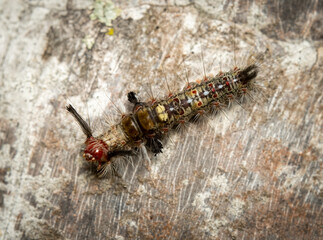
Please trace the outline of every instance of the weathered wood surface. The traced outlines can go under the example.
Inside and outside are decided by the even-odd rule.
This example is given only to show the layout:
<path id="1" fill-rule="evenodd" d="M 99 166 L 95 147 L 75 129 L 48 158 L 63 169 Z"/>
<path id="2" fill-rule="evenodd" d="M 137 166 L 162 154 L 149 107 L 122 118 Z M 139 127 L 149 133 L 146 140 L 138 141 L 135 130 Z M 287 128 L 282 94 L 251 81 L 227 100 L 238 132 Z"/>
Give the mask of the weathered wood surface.
<path id="1" fill-rule="evenodd" d="M 322 51 L 322 1 L 203 1 L 135 2 L 121 1 L 115 5 L 121 9 L 121 15 L 112 22 L 115 31 L 113 35 L 106 34 L 109 28 L 103 23 L 90 19 L 92 1 L 0 1 L 0 118 L 0 239 L 322 239 L 322 121 Z M 245 110 L 237 106 L 227 111 L 228 119 L 221 115 L 205 124 L 190 125 L 183 133 L 174 134 L 165 147 L 165 152 L 155 158 L 128 166 L 122 178 L 98 179 L 79 156 L 79 149 L 84 137 L 80 129 L 64 108 L 69 100 L 84 116 L 89 115 L 94 122 L 105 110 L 111 117 L 114 107 L 109 98 L 119 106 L 127 105 L 125 95 L 130 90 L 145 92 L 151 84 L 154 94 L 165 88 L 164 72 L 170 84 L 179 87 L 183 84 L 176 75 L 183 76 L 183 58 L 191 80 L 203 75 L 200 45 L 203 51 L 206 68 L 214 61 L 211 73 L 217 73 L 221 61 L 225 66 L 228 59 L 241 59 L 242 54 L 267 50 L 267 59 L 262 66 L 261 79 L 268 99 L 245 105 Z"/>

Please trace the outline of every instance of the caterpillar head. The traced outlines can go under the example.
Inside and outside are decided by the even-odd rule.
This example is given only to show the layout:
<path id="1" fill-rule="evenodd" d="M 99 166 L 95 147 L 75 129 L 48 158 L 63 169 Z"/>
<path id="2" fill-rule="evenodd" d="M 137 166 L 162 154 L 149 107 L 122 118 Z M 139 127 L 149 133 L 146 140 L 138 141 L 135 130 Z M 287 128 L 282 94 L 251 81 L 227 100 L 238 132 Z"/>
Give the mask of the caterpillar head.
<path id="1" fill-rule="evenodd" d="M 97 162 L 99 165 L 100 167 L 101 163 L 103 163 L 108 161 L 108 147 L 106 143 L 101 140 L 92 136 L 86 139 L 85 146 L 83 154 L 84 159 L 90 162 Z"/>
<path id="2" fill-rule="evenodd" d="M 81 128 L 83 132 L 87 137 L 83 153 L 83 156 L 85 160 L 90 162 L 94 162 L 98 164 L 98 170 L 100 170 L 102 164 L 107 162 L 109 161 L 108 150 L 109 148 L 105 142 L 98 138 L 93 137 L 91 128 L 90 127 L 87 122 L 83 119 L 73 107 L 72 105 L 68 105 L 66 108 L 73 116 L 77 121 L 81 127 Z"/>

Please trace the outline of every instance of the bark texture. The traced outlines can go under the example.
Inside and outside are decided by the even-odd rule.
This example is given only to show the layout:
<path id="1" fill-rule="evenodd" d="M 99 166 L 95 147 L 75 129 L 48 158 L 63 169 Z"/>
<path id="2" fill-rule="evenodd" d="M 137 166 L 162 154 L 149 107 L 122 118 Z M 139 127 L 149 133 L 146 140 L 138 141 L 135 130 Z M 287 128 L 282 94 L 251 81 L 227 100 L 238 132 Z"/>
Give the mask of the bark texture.
<path id="1" fill-rule="evenodd" d="M 0 6 L 0 239 L 319 239 L 323 239 L 322 190 L 322 134 L 323 108 L 322 103 L 323 1 L 250 1 L 246 0 L 224 1 L 118 1 L 113 4 L 107 1 L 68 0 L 32 1 L 1 1 Z M 246 60 L 253 52 L 266 52 L 266 57 L 262 63 L 259 81 L 264 90 L 263 96 L 241 107 L 235 106 L 211 120 L 190 125 L 181 132 L 174 133 L 165 145 L 165 152 L 155 157 L 139 157 L 125 167 L 122 177 L 98 178 L 79 155 L 79 150 L 85 138 L 74 120 L 64 109 L 69 101 L 85 117 L 89 117 L 97 132 L 104 131 L 104 118 L 120 117 L 114 105 L 126 112 L 132 107 L 125 101 L 128 91 L 135 91 L 146 101 L 151 93 L 156 97 L 161 97 L 167 93 L 165 77 L 171 90 L 182 88 L 187 77 L 191 82 L 203 77 L 204 71 L 215 74 Z"/>

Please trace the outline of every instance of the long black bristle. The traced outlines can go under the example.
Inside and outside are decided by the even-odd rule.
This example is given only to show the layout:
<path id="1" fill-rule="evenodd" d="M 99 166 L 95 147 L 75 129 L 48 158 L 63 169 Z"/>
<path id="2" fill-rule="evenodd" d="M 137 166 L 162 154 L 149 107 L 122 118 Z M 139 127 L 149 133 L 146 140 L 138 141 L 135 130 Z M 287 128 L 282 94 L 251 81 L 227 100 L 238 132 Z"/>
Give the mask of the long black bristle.
<path id="1" fill-rule="evenodd" d="M 258 69 L 257 65 L 253 64 L 249 66 L 244 69 L 242 69 L 239 75 L 240 79 L 240 81 L 244 84 L 246 84 L 256 77 L 258 73 Z"/>
<path id="2" fill-rule="evenodd" d="M 70 103 L 68 106 L 66 106 L 67 111 L 71 113 L 77 121 L 81 127 L 83 132 L 87 137 L 87 138 L 92 137 L 92 132 L 90 127 L 87 122 L 83 119 L 73 107 Z"/>
<path id="3" fill-rule="evenodd" d="M 134 104 L 137 104 L 139 102 L 137 97 L 135 93 L 134 92 L 130 92 L 128 94 L 127 93 L 128 101 Z"/>

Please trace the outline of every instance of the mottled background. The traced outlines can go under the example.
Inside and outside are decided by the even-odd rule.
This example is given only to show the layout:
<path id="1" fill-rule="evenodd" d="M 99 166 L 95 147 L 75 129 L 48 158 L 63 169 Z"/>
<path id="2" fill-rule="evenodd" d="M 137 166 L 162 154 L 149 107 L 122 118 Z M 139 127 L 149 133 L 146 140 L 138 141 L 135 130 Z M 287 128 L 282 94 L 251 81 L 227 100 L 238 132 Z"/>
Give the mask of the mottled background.
<path id="1" fill-rule="evenodd" d="M 322 192 L 322 135 L 323 109 L 322 104 L 323 2 L 318 0 L 302 1 L 249 1 L 245 0 L 227 1 L 120 1 L 58 0 L 0 1 L 0 230 L 0 239 L 272 239 L 323 239 Z M 187 76 L 191 82 L 203 76 L 203 62 L 208 73 L 215 73 L 246 61 L 248 54 L 266 52 L 266 57 L 262 63 L 259 81 L 264 90 L 262 97 L 241 107 L 235 106 L 209 121 L 189 126 L 181 132 L 174 133 L 165 145 L 165 152 L 155 157 L 138 157 L 122 171 L 123 176 L 98 179 L 78 153 L 84 137 L 76 122 L 65 110 L 65 105 L 70 102 L 94 125 L 96 132 L 104 131 L 104 119 L 120 118 L 114 104 L 125 112 L 130 106 L 125 99 L 129 90 L 137 91 L 143 100 L 148 99 L 150 91 L 161 98 L 167 91 L 165 77 L 172 90 L 181 89 Z"/>

